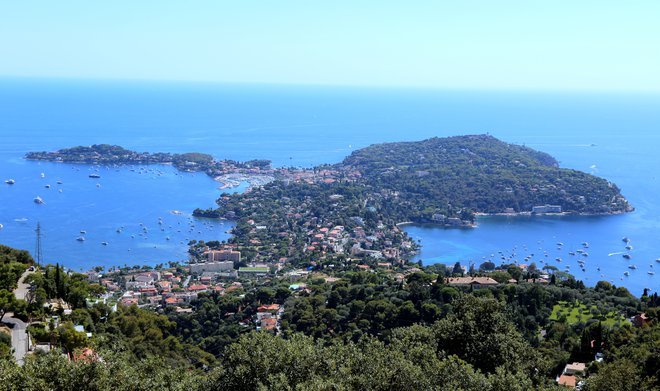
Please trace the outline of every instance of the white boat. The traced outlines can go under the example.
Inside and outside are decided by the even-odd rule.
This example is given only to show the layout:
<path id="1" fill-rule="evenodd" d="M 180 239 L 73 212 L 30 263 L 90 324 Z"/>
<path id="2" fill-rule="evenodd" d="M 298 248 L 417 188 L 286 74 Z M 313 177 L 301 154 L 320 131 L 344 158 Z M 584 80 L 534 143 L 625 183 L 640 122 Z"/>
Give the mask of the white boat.
<path id="1" fill-rule="evenodd" d="M 33 201 L 38 204 L 43 204 L 45 203 L 43 199 L 41 197 L 37 196 L 38 197 L 35 197 Z"/>
<path id="2" fill-rule="evenodd" d="M 623 256 L 622 254 L 623 258 L 627 259 L 631 259 L 632 258 L 630 254 L 623 254 Z"/>
<path id="3" fill-rule="evenodd" d="M 45 173 L 42 172 L 40 175 L 41 178 L 45 178 Z"/>
<path id="4" fill-rule="evenodd" d="M 50 189 L 51 186 L 48 184 L 47 183 L 44 187 L 48 189 Z"/>
<path id="5" fill-rule="evenodd" d="M 98 174 L 94 173 L 90 174 L 89 173 L 89 178 L 100 178 L 102 177 Z"/>
<path id="6" fill-rule="evenodd" d="M 583 242 L 582 245 L 583 247 L 587 248 L 589 247 L 589 243 L 587 242 Z"/>
<path id="7" fill-rule="evenodd" d="M 624 248 L 627 250 L 633 250 L 633 246 L 629 245 Z"/>
<path id="8" fill-rule="evenodd" d="M 624 273 L 625 276 L 629 276 L 629 272 L 627 271 L 625 272 Z"/>
<path id="9" fill-rule="evenodd" d="M 15 184 L 15 180 L 13 179 L 8 179 L 4 181 L 6 182 L 4 183 L 11 185 Z"/>
<path id="10" fill-rule="evenodd" d="M 648 271 L 647 273 L 650 275 L 654 275 L 656 273 L 653 271 Z"/>
<path id="11" fill-rule="evenodd" d="M 629 265 L 628 267 L 629 269 L 633 269 L 633 270 L 638 268 L 634 265 Z"/>
<path id="12" fill-rule="evenodd" d="M 628 237 L 624 237 L 623 236 L 622 241 L 626 243 L 630 242 L 630 239 Z"/>
<path id="13" fill-rule="evenodd" d="M 108 245 L 108 242 L 104 242 L 106 241 L 100 243 L 103 245 L 106 246 Z"/>
<path id="14" fill-rule="evenodd" d="M 79 236 L 76 240 L 81 242 L 85 241 L 85 238 L 81 236 Z"/>
<path id="15" fill-rule="evenodd" d="M 4 228 L 3 224 L 0 224 L 0 229 L 3 229 Z"/>
<path id="16" fill-rule="evenodd" d="M 86 234 L 86 231 L 84 230 L 80 230 L 81 235 L 82 234 Z"/>

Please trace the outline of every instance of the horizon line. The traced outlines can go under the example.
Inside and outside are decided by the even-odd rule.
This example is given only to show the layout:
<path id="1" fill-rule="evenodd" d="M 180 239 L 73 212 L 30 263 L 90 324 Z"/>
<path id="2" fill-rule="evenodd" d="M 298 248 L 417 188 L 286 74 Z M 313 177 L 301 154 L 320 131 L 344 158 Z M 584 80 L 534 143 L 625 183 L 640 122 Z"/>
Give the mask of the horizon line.
<path id="1" fill-rule="evenodd" d="M 205 85 L 209 86 L 216 85 L 241 85 L 279 87 L 302 87 L 376 89 L 411 90 L 466 92 L 507 93 L 563 93 L 586 94 L 631 94 L 654 95 L 660 94 L 660 89 L 627 89 L 613 88 L 591 89 L 567 89 L 543 87 L 521 87 L 511 88 L 487 86 L 483 87 L 469 86 L 451 86 L 408 84 L 378 84 L 303 82 L 280 82 L 251 80 L 253 81 L 235 81 L 211 79 L 176 79 L 124 77 L 78 76 L 12 75 L 0 74 L 0 80 L 21 81 L 46 81 L 53 82 L 58 81 L 116 83 L 137 83 Z"/>

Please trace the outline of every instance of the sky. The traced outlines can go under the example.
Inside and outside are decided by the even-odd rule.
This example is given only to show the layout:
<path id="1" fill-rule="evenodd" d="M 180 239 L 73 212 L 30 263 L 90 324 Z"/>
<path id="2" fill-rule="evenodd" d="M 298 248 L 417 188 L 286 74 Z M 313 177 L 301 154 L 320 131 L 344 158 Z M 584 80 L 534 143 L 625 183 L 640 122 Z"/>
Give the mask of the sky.
<path id="1" fill-rule="evenodd" d="M 0 76 L 72 78 L 182 80 L 230 82 L 428 87 L 456 89 L 573 90 L 660 91 L 660 0 L 613 1 L 609 0 L 552 0 L 371 1 L 363 0 L 303 1 L 143 0 L 90 1 L 86 0 L 0 0 Z"/>

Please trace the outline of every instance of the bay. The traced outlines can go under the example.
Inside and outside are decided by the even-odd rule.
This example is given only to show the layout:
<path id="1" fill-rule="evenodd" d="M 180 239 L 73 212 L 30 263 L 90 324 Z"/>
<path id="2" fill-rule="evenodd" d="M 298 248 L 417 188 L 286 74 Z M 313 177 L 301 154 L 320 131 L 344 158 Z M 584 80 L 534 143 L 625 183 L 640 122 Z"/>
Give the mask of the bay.
<path id="1" fill-rule="evenodd" d="M 660 96 L 654 94 L 455 91 L 416 89 L 104 81 L 4 79 L 0 81 L 0 179 L 16 178 L 15 186 L 0 184 L 0 243 L 33 250 L 35 246 L 34 229 L 38 220 L 42 226 L 44 259 L 49 262 L 59 261 L 76 270 L 98 264 L 108 265 L 164 262 L 186 259 L 187 239 L 226 240 L 231 222 L 194 220 L 188 214 L 196 207 L 210 207 L 220 193 L 217 183 L 203 174 L 179 173 L 167 166 L 148 166 L 148 172 L 138 174 L 138 167 L 92 167 L 23 161 L 24 152 L 98 143 L 118 144 L 130 149 L 153 152 L 207 152 L 220 159 L 270 159 L 278 166 L 308 166 L 339 161 L 354 150 L 378 142 L 413 140 L 462 134 L 489 133 L 505 141 L 523 144 L 552 154 L 566 167 L 590 172 L 615 182 L 636 209 L 635 213 L 598 218 L 483 218 L 475 230 L 450 230 L 425 226 L 406 226 L 406 230 L 424 245 L 418 258 L 427 263 L 480 262 L 499 251 L 525 256 L 523 248 L 542 254 L 537 263 L 548 258 L 562 269 L 569 263 L 571 271 L 589 285 L 602 278 L 624 286 L 639 294 L 645 286 L 657 290 L 659 277 L 647 273 L 660 255 L 660 212 L 658 172 L 660 168 Z M 583 273 L 568 253 L 586 240 L 590 246 Z M 622 235 L 629 237 L 634 248 L 630 262 L 610 253 L 622 251 Z M 75 241 L 81 229 L 88 230 L 85 243 Z M 149 229 L 148 240 L 139 236 L 142 222 Z M 100 180 L 87 178 L 92 169 L 101 172 Z M 31 200 L 39 194 L 47 203 L 38 206 Z M 563 251 L 556 250 L 555 242 L 564 242 Z M 182 210 L 185 215 L 172 215 L 171 210 Z M 179 224 L 188 228 L 177 233 Z"/>

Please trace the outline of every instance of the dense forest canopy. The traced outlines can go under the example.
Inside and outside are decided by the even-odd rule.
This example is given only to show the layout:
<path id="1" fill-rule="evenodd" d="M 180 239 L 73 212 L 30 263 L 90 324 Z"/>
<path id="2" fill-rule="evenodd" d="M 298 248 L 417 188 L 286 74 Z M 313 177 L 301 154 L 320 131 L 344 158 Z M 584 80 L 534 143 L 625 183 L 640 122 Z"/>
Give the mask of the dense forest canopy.
<path id="1" fill-rule="evenodd" d="M 452 215 L 458 210 L 466 208 L 473 212 L 500 213 L 510 208 L 516 212 L 530 212 L 534 206 L 550 204 L 561 206 L 564 212 L 592 214 L 618 213 L 627 211 L 630 207 L 615 185 L 603 179 L 579 171 L 559 168 L 558 162 L 548 154 L 523 146 L 508 144 L 488 135 L 474 135 L 443 138 L 433 138 L 423 141 L 376 144 L 354 152 L 341 163 L 335 166 L 345 170 L 356 170 L 360 172 L 364 183 L 375 188 L 399 192 L 401 203 L 411 203 L 408 208 L 411 220 L 429 220 L 433 212 Z"/>

